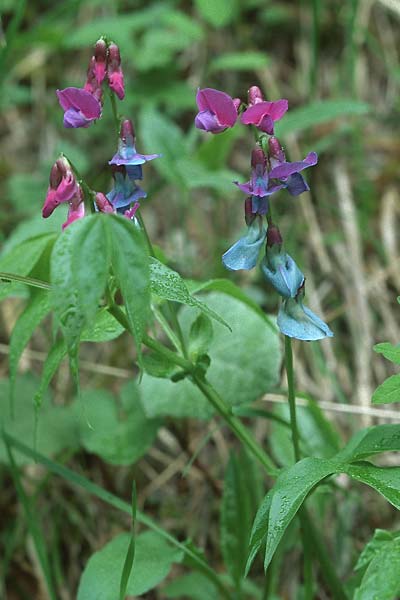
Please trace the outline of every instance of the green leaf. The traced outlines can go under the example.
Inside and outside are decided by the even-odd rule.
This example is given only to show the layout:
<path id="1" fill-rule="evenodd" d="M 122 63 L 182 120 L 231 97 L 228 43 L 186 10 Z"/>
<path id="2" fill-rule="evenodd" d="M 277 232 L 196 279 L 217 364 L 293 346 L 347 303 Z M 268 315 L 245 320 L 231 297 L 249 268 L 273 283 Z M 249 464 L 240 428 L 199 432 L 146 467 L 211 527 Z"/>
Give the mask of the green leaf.
<path id="1" fill-rule="evenodd" d="M 399 597 L 400 591 L 400 538 L 396 538 L 381 544 L 376 556 L 372 559 L 354 596 L 354 600 L 392 600 Z"/>
<path id="2" fill-rule="evenodd" d="M 107 543 L 103 548 L 91 556 L 85 568 L 81 578 L 78 591 L 77 600 L 114 600 L 118 598 L 120 577 L 130 541 L 130 534 L 120 534 Z M 156 587 L 169 573 L 173 564 L 182 560 L 182 552 L 170 546 L 159 536 L 149 531 L 136 536 L 136 551 L 133 569 L 127 585 L 127 594 L 136 596 L 143 594 Z"/>
<path id="3" fill-rule="evenodd" d="M 224 325 L 229 329 L 229 326 L 223 318 L 217 313 L 211 309 L 205 304 L 190 294 L 184 281 L 179 274 L 162 263 L 155 258 L 151 258 L 150 265 L 150 270 L 151 292 L 162 299 L 173 301 L 200 309 L 206 315 Z"/>
<path id="4" fill-rule="evenodd" d="M 258 69 L 262 69 L 268 66 L 269 60 L 265 53 L 256 51 L 248 51 L 246 52 L 233 52 L 220 55 L 211 60 L 209 70 L 211 73 L 217 71 L 227 71 L 231 70 L 240 71 L 254 71 Z"/>
<path id="5" fill-rule="evenodd" d="M 396 402 L 400 402 L 400 374 L 397 374 L 390 377 L 383 382 L 374 392 L 372 398 L 372 404 L 383 404 Z"/>
<path id="6" fill-rule="evenodd" d="M 59 339 L 52 345 L 48 353 L 42 369 L 40 384 L 37 389 L 34 396 L 34 402 L 37 409 L 42 405 L 43 397 L 49 386 L 52 379 L 64 358 L 67 354 L 67 348 L 64 339 Z"/>
<path id="7" fill-rule="evenodd" d="M 383 355 L 387 359 L 397 364 L 400 364 L 400 345 L 395 346 L 389 343 L 380 343 L 373 347 L 374 351 Z"/>
<path id="8" fill-rule="evenodd" d="M 308 494 L 319 482 L 328 476 L 340 470 L 340 465 L 330 460 L 310 457 L 302 460 L 280 474 L 272 490 L 272 499 L 269 514 L 268 529 L 266 541 L 266 550 L 264 566 L 267 569 L 278 545 L 282 538 L 285 531 L 292 520 Z"/>
<path id="9" fill-rule="evenodd" d="M 165 598 L 172 598 L 198 600 L 215 600 L 218 596 L 218 591 L 215 585 L 205 576 L 201 573 L 194 572 L 182 576 L 175 579 L 163 589 L 163 594 Z"/>
<path id="10" fill-rule="evenodd" d="M 240 5 L 237 0 L 195 0 L 197 8 L 203 18 L 210 24 L 215 27 L 219 28 L 227 25 L 233 21 L 237 17 Z"/>
<path id="11" fill-rule="evenodd" d="M 246 476 L 249 458 L 238 459 L 231 453 L 224 480 L 224 489 L 221 507 L 221 546 L 223 558 L 229 572 L 237 587 L 240 587 L 240 583 L 243 576 L 246 563 L 248 543 L 250 538 L 251 524 L 253 515 L 252 510 L 252 497 L 253 489 L 249 488 Z"/>
<path id="12" fill-rule="evenodd" d="M 85 390 L 82 395 L 88 419 L 94 429 L 87 427 L 86 423 L 81 421 L 80 426 L 80 437 L 82 445 L 90 452 L 95 453 L 108 463 L 118 465 L 130 465 L 137 461 L 150 448 L 154 441 L 161 423 L 159 419 L 147 418 L 141 405 L 136 384 L 134 382 L 130 382 L 121 389 L 121 400 L 125 410 L 123 415 L 119 415 L 115 398 L 105 390 Z"/>
<path id="13" fill-rule="evenodd" d="M 273 490 L 270 490 L 266 495 L 258 509 L 254 522 L 251 533 L 249 545 L 249 551 L 245 571 L 245 576 L 247 576 L 255 557 L 263 544 L 265 543 L 268 531 L 268 522 L 273 494 Z"/>
<path id="14" fill-rule="evenodd" d="M 119 600 L 124 600 L 130 575 L 131 575 L 136 549 L 136 541 L 135 528 L 137 509 L 137 501 L 136 484 L 133 480 L 132 493 L 132 520 L 131 525 L 132 529 L 131 533 L 131 537 L 126 556 L 122 572 L 120 584 L 120 589 Z"/>
<path id="15" fill-rule="evenodd" d="M 152 377 L 169 378 L 177 371 L 176 365 L 167 359 L 156 352 L 151 351 L 147 351 L 142 357 L 142 365 L 145 372 Z"/>
<path id="16" fill-rule="evenodd" d="M 337 460 L 348 462 L 365 459 L 369 456 L 388 451 L 400 451 L 400 424 L 383 424 L 361 430 L 356 433 L 348 443 L 334 458 Z"/>
<path id="17" fill-rule="evenodd" d="M 289 111 L 283 120 L 275 124 L 275 134 L 279 137 L 294 133 L 298 133 L 337 118 L 341 118 L 356 115 L 366 115 L 371 109 L 367 103 L 351 100 L 325 100 L 323 101 L 315 101 L 303 107 Z"/>
<path id="18" fill-rule="evenodd" d="M 49 296 L 48 292 L 41 291 L 36 293 L 28 304 L 23 312 L 18 319 L 13 329 L 10 340 L 9 366 L 10 374 L 10 401 L 13 405 L 14 399 L 15 384 L 19 361 L 23 351 L 30 339 L 34 331 L 49 311 L 50 309 Z"/>
<path id="19" fill-rule="evenodd" d="M 149 259 L 146 245 L 141 231 L 134 226 L 132 222 L 122 216 L 106 215 L 110 235 L 113 271 L 124 300 L 127 316 L 130 323 L 140 358 L 140 346 L 149 316 L 150 308 Z"/>
<path id="20" fill-rule="evenodd" d="M 360 570 L 366 568 L 370 562 L 374 559 L 379 552 L 386 543 L 394 540 L 399 534 L 396 535 L 388 531 L 380 529 L 376 529 L 372 538 L 366 545 L 361 553 L 354 570 Z"/>
<path id="21" fill-rule="evenodd" d="M 207 316 L 202 313 L 200 313 L 191 325 L 189 335 L 189 353 L 192 360 L 196 361 L 198 357 L 205 353 L 209 350 L 213 337 L 213 329 L 211 320 Z"/>
<path id="22" fill-rule="evenodd" d="M 84 325 L 93 322 L 97 311 L 98 304 L 105 288 L 109 267 L 109 253 L 108 236 L 103 215 L 96 214 L 77 221 L 65 229 L 54 245 L 51 260 L 51 279 L 52 285 L 51 298 L 54 310 L 61 324 L 68 350 L 70 355 L 76 357 L 80 337 Z"/>
<path id="23" fill-rule="evenodd" d="M 232 327 L 232 333 L 218 323 L 214 323 L 214 335 L 208 354 L 211 360 L 211 364 L 207 372 L 207 378 L 230 406 L 253 401 L 278 384 L 281 358 L 279 338 L 254 311 L 239 301 L 223 294 L 213 293 L 206 297 L 207 305 L 213 310 L 223 313 L 226 320 Z M 214 413 L 208 402 L 197 388 L 188 380 L 173 383 L 160 380 L 144 375 L 140 386 L 142 402 L 146 413 L 150 416 L 168 415 L 178 417 L 208 418 Z M 186 307 L 181 311 L 180 318 L 184 332 L 188 333 L 196 313 L 192 308 Z"/>
<path id="24" fill-rule="evenodd" d="M 8 403 L 4 401 L 9 395 L 9 383 L 5 380 L 0 380 L 0 398 L 4 400 L 0 403 L 0 421 L 3 425 L 5 431 L 19 440 L 33 444 L 35 429 L 35 410 L 32 400 L 38 385 L 37 379 L 31 375 L 17 376 L 15 392 L 15 418 L 11 418 Z M 37 425 L 37 448 L 47 456 L 53 456 L 65 448 L 72 449 L 79 447 L 75 414 L 72 406 L 53 406 L 48 398 L 40 413 Z M 0 442 L 0 462 L 7 462 L 4 445 Z M 31 461 L 18 454 L 18 464 Z"/>
<path id="25" fill-rule="evenodd" d="M 366 462 L 362 464 L 349 464 L 343 466 L 343 471 L 354 479 L 360 481 L 373 488 L 386 498 L 387 501 L 400 510 L 400 467 L 378 467 Z"/>

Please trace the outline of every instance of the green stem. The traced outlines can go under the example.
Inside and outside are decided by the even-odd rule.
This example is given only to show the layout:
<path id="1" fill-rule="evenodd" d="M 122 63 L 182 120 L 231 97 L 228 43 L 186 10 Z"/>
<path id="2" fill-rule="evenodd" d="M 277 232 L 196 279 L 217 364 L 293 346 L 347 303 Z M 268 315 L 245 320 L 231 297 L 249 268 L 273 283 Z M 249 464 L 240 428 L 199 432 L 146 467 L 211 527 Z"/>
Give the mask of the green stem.
<path id="1" fill-rule="evenodd" d="M 309 549 L 313 549 L 315 558 L 319 561 L 322 573 L 326 582 L 329 586 L 335 600 L 345 600 L 346 596 L 341 583 L 337 576 L 324 544 L 319 535 L 305 506 L 299 510 L 299 515 L 305 564 L 304 568 L 305 578 L 305 583 L 308 593 L 310 584 L 310 572 L 311 566 L 310 562 Z M 300 460 L 299 435 L 297 425 L 295 395 L 293 360 L 291 339 L 285 335 L 285 361 L 288 384 L 288 401 L 289 405 L 293 447 L 296 462 Z"/>
<path id="2" fill-rule="evenodd" d="M 50 290 L 51 287 L 49 283 L 43 281 L 28 277 L 5 272 L 0 272 L 0 282 L 6 283 L 10 283 L 12 281 L 18 282 L 34 287 L 41 289 Z"/>
<path id="3" fill-rule="evenodd" d="M 153 257 L 155 257 L 155 253 L 146 227 L 142 216 L 139 209 L 136 212 L 136 216 L 139 222 L 145 237 L 147 245 L 149 250 L 149 254 Z"/>
<path id="4" fill-rule="evenodd" d="M 170 326 L 166 318 L 163 314 L 159 308 L 153 305 L 152 310 L 154 314 L 156 319 L 159 323 L 169 339 L 175 347 L 178 352 L 183 352 L 181 342 L 178 335 L 177 336 Z"/>

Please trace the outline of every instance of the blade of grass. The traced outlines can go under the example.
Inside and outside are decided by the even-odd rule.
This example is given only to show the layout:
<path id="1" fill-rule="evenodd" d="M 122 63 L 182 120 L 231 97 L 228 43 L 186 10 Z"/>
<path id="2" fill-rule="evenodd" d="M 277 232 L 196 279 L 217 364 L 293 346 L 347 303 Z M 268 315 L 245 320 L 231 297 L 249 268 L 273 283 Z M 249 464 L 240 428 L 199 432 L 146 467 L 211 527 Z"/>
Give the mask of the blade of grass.
<path id="1" fill-rule="evenodd" d="M 132 530 L 131 534 L 131 538 L 127 552 L 122 572 L 120 584 L 120 591 L 119 600 L 124 600 L 129 579 L 132 569 L 134 561 L 135 553 L 135 528 L 137 508 L 137 503 L 136 484 L 133 480 L 132 493 L 132 521 L 131 526 Z"/>
<path id="2" fill-rule="evenodd" d="M 91 494 L 117 509 L 128 514 L 132 514 L 132 508 L 130 504 L 92 482 L 83 476 L 60 464 L 55 462 L 17 440 L 8 434 L 3 432 L 4 439 L 18 451 L 46 467 L 51 472 L 61 477 L 66 481 L 71 484 L 82 488 Z M 197 564 L 199 569 L 218 587 L 221 592 L 223 598 L 230 599 L 230 594 L 218 575 L 206 562 L 187 546 L 177 540 L 171 535 L 156 524 L 148 517 L 139 511 L 136 512 L 137 521 L 141 523 L 162 537 L 170 543 L 181 550 Z"/>
<path id="3" fill-rule="evenodd" d="M 45 542 L 38 522 L 34 515 L 30 501 L 23 488 L 16 463 L 11 448 L 11 442 L 8 435 L 3 432 L 3 439 L 6 446 L 12 476 L 18 497 L 24 510 L 28 528 L 33 540 L 37 555 L 47 588 L 48 595 L 51 600 L 57 600 L 57 596 L 55 591 L 50 568 L 46 551 Z"/>

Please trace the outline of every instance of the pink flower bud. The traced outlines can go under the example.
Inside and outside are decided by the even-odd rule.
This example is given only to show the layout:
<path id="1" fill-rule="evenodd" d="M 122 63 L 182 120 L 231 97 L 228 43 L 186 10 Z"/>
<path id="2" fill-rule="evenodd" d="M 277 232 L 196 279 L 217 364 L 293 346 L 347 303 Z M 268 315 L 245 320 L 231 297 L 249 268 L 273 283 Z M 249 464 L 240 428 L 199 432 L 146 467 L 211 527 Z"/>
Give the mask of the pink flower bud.
<path id="1" fill-rule="evenodd" d="M 124 81 L 123 72 L 121 66 L 121 62 L 119 49 L 117 45 L 112 42 L 108 48 L 109 53 L 107 71 L 108 78 L 109 82 L 109 86 L 115 93 L 120 100 L 124 99 L 125 94 L 124 87 Z"/>
<path id="2" fill-rule="evenodd" d="M 251 106 L 258 103 L 263 101 L 264 100 L 263 95 L 259 87 L 257 86 L 251 86 L 248 91 L 248 102 L 249 106 Z"/>
<path id="3" fill-rule="evenodd" d="M 275 245 L 282 245 L 283 241 L 279 229 L 274 225 L 272 224 L 268 226 L 267 235 L 267 247 L 271 247 Z"/>
<path id="4" fill-rule="evenodd" d="M 100 212 L 107 213 L 115 213 L 115 211 L 112 205 L 104 194 L 100 192 L 98 192 L 95 197 L 95 201 L 98 208 Z"/>
<path id="5" fill-rule="evenodd" d="M 242 103 L 240 98 L 234 98 L 233 101 L 233 103 L 235 107 L 237 112 L 238 112 L 239 109 L 241 104 Z"/>
<path id="6" fill-rule="evenodd" d="M 94 52 L 95 65 L 94 69 L 97 82 L 100 84 L 102 83 L 104 79 L 106 74 L 107 52 L 107 45 L 104 39 L 100 38 L 95 45 L 95 54 Z"/>
<path id="7" fill-rule="evenodd" d="M 285 154 L 281 145 L 279 141 L 276 137 L 270 137 L 268 141 L 269 150 L 269 154 L 271 159 L 274 159 L 280 163 L 285 161 Z"/>
<path id="8" fill-rule="evenodd" d="M 251 157 L 251 166 L 255 169 L 260 165 L 265 171 L 266 163 L 266 158 L 263 151 L 260 147 L 256 147 L 258 148 L 253 149 Z"/>

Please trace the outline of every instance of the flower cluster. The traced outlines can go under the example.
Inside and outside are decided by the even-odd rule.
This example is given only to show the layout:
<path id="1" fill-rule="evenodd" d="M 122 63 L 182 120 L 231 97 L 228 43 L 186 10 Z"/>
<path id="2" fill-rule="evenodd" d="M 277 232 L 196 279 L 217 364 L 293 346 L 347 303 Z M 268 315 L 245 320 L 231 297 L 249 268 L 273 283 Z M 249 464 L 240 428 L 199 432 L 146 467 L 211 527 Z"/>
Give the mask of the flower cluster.
<path id="1" fill-rule="evenodd" d="M 142 165 L 162 155 L 159 154 L 144 155 L 137 152 L 134 126 L 130 119 L 119 119 L 114 111 L 114 116 L 120 123 L 118 150 L 109 162 L 111 168 L 114 184 L 112 190 L 106 194 L 92 190 L 83 181 L 66 157 L 62 155 L 51 168 L 49 185 L 42 211 L 43 218 L 48 218 L 59 204 L 67 203 L 69 207 L 67 220 L 63 225 L 63 229 L 73 222 L 91 212 L 118 213 L 136 222 L 135 215 L 140 205 L 138 200 L 146 198 L 146 192 L 136 183 L 143 178 Z M 103 93 L 102 85 L 106 82 L 113 92 L 122 100 L 124 96 L 123 74 L 118 46 L 112 42 L 108 44 L 102 37 L 96 44 L 94 54 L 89 64 L 87 80 L 84 88 L 68 88 L 56 92 L 64 112 L 64 127 L 88 127 L 93 121 L 101 116 Z"/>
<path id="2" fill-rule="evenodd" d="M 234 126 L 239 117 L 242 124 L 254 127 L 257 133 L 257 144 L 251 154 L 251 179 L 245 183 L 233 182 L 247 197 L 244 204 L 247 233 L 223 254 L 222 261 L 225 267 L 230 270 L 251 269 L 256 266 L 260 251 L 266 241 L 265 255 L 261 263 L 262 274 L 283 299 L 277 321 L 281 332 L 288 336 L 303 340 L 316 340 L 333 335 L 328 326 L 307 307 L 303 305 L 305 277 L 293 259 L 285 252 L 280 232 L 273 222 L 270 207 L 270 197 L 279 190 L 285 189 L 294 197 L 310 189 L 301 172 L 305 169 L 317 164 L 318 158 L 316 152 L 310 152 L 303 160 L 295 162 L 286 161 L 285 153 L 279 141 L 274 135 L 274 123 L 282 118 L 288 109 L 288 100 L 265 101 L 261 91 L 257 86 L 252 86 L 248 93 L 248 103 L 244 104 L 239 98 L 234 99 L 224 92 L 208 88 L 199 90 L 196 99 L 199 111 L 194 122 L 197 128 L 216 134 Z"/>
<path id="3" fill-rule="evenodd" d="M 94 54 L 89 63 L 86 82 L 83 88 L 70 87 L 57 91 L 58 100 L 64 112 L 64 127 L 71 128 L 88 127 L 94 121 L 101 117 L 103 100 L 103 84 L 107 84 L 121 101 L 125 96 L 123 72 L 121 66 L 121 60 L 118 46 L 112 42 L 108 43 L 102 38 L 96 42 Z"/>

